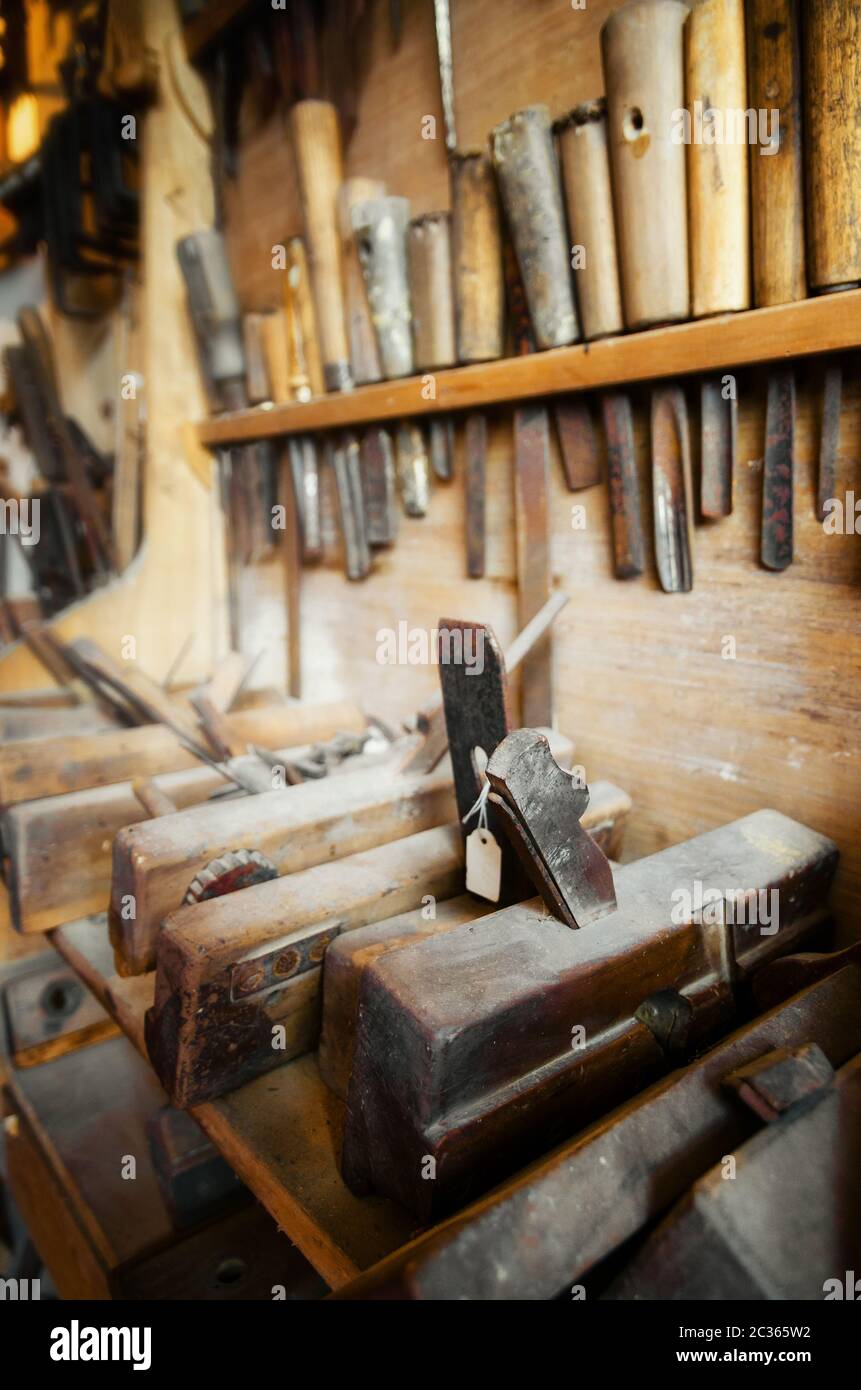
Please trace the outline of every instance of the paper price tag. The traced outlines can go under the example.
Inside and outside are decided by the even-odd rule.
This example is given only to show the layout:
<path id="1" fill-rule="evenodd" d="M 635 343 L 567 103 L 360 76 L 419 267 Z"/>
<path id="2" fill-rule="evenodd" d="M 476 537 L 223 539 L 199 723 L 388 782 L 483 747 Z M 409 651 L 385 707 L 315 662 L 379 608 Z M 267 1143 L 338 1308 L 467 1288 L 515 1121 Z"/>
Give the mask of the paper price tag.
<path id="1" fill-rule="evenodd" d="M 470 892 L 492 902 L 499 902 L 501 883 L 501 850 L 493 834 L 487 828 L 478 828 L 468 835 L 466 841 L 466 889 Z"/>

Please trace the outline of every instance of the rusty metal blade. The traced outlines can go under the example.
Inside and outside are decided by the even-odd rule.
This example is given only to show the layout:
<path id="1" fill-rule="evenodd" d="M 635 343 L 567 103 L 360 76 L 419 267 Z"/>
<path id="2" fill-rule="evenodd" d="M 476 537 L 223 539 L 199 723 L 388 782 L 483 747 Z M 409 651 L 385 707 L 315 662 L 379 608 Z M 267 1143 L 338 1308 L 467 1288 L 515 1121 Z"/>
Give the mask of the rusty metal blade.
<path id="1" fill-rule="evenodd" d="M 733 506 L 733 488 L 736 454 L 737 428 L 737 400 L 725 398 L 720 377 L 706 377 L 701 380 L 701 511 L 705 518 L 721 518 L 731 514 Z"/>
<path id="2" fill-rule="evenodd" d="M 795 382 L 792 367 L 772 369 L 768 381 L 765 458 L 764 457 L 761 544 L 761 561 L 767 568 L 778 571 L 787 568 L 793 559 L 793 498 L 794 474 Z"/>
<path id="3" fill-rule="evenodd" d="M 601 463 L 599 441 L 588 397 L 578 394 L 554 402 L 553 407 L 561 458 L 567 486 L 571 492 L 593 486 L 601 481 Z"/>
<path id="4" fill-rule="evenodd" d="M 822 424 L 820 442 L 817 501 L 817 518 L 823 522 L 827 517 L 826 503 L 835 497 L 840 437 L 840 421 L 842 398 L 842 368 L 839 361 L 827 364 L 824 375 L 823 392 Z"/>
<path id="5" fill-rule="evenodd" d="M 318 466 L 316 448 L 311 436 L 294 436 L 288 440 L 288 453 L 302 545 L 302 557 L 305 562 L 318 559 L 322 552 Z"/>
<path id="6" fill-rule="evenodd" d="M 691 472 L 687 407 L 683 390 L 677 386 L 663 386 L 653 389 L 651 401 L 651 449 L 656 561 L 660 582 L 665 592 L 687 592 L 693 588 L 692 543 Z"/>
<path id="7" fill-rule="evenodd" d="M 542 404 L 527 403 L 515 410 L 514 417 L 515 471 L 515 520 L 517 568 L 518 620 L 524 626 L 546 603 L 552 589 L 548 500 L 549 482 L 549 424 L 547 408 Z M 524 664 L 521 686 L 522 721 L 525 725 L 548 727 L 553 723 L 552 649 L 549 634 Z"/>
<path id="8" fill-rule="evenodd" d="M 404 421 L 399 424 L 396 436 L 397 473 L 403 507 L 406 514 L 412 517 L 422 517 L 426 515 L 429 497 L 429 468 L 427 451 L 421 431 L 414 423 Z"/>
<path id="9" fill-rule="evenodd" d="M 615 574 L 617 578 L 626 579 L 642 575 L 644 568 L 644 551 L 631 403 L 627 395 L 620 392 L 605 392 L 601 399 L 602 412 L 607 448 L 609 498 L 611 511 Z"/>
<path id="10" fill-rule="evenodd" d="M 466 499 L 466 530 L 467 572 L 470 578 L 482 578 L 485 572 L 486 528 L 485 506 L 486 480 L 487 421 L 483 413 L 472 413 L 466 419 L 465 432 L 466 475 L 465 479 Z"/>
<path id="11" fill-rule="evenodd" d="M 362 482 L 368 543 L 372 546 L 387 546 L 394 543 L 397 531 L 396 482 L 394 452 L 391 436 L 386 429 L 376 426 L 365 431 L 361 445 Z"/>
<path id="12" fill-rule="evenodd" d="M 331 449 L 331 457 L 336 485 L 344 545 L 346 574 L 351 579 L 361 579 L 367 575 L 372 566 L 365 525 L 358 439 L 350 432 L 345 432 Z"/>
<path id="13" fill-rule="evenodd" d="M 528 873 L 552 913 L 571 928 L 583 927 L 616 910 L 616 898 L 610 861 L 579 822 L 589 804 L 589 789 L 560 767 L 551 753 L 547 738 L 537 730 L 525 728 L 509 734 L 492 755 L 487 765 L 487 777 L 493 789 L 490 800 L 505 812 L 505 827 Z"/>
<path id="14" fill-rule="evenodd" d="M 431 466 L 436 477 L 442 481 L 449 481 L 453 475 L 454 430 L 452 418 L 446 417 L 432 418 L 429 428 Z"/>

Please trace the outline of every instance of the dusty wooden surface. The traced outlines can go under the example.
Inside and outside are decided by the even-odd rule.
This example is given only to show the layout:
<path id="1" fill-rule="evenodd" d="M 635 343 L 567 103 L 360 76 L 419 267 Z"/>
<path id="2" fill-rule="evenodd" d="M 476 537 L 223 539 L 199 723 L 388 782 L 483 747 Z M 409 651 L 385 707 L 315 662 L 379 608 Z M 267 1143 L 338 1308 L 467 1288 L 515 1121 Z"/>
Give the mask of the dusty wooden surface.
<path id="1" fill-rule="evenodd" d="M 308 1054 L 224 1097 L 194 1108 L 192 1113 L 234 1169 L 332 1288 L 342 1285 L 417 1234 L 416 1222 L 396 1205 L 382 1198 L 357 1199 L 344 1184 L 336 1163 L 344 1108 L 320 1080 L 315 1054 Z M 82 976 L 137 1047 L 143 1052 L 143 1015 L 152 1002 L 154 975 L 124 979 L 114 976 L 104 919 L 63 928 L 54 934 L 54 944 Z"/>

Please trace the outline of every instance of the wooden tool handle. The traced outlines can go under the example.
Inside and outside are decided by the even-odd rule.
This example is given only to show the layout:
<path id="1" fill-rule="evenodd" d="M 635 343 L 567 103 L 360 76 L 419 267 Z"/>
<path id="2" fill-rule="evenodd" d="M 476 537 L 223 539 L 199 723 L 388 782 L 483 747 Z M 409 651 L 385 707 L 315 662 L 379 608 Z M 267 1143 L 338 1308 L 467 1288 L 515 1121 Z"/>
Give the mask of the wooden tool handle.
<path id="1" fill-rule="evenodd" d="M 354 381 L 359 385 L 382 380 L 382 371 L 376 338 L 371 320 L 364 280 L 353 231 L 352 210 L 359 203 L 384 197 L 387 189 L 383 182 L 367 178 L 350 178 L 342 184 L 338 197 L 338 209 L 345 282 L 345 296 L 351 367 Z"/>
<path id="2" fill-rule="evenodd" d="M 796 301 L 806 296 L 802 161 L 800 41 L 797 0 L 749 0 L 746 9 L 747 28 L 748 104 L 767 123 L 763 134 L 772 136 L 771 144 L 760 144 L 750 156 L 754 303 L 759 307 Z"/>
<path id="3" fill-rule="evenodd" d="M 674 141 L 675 114 L 684 107 L 683 27 L 689 8 L 677 0 L 645 0 L 613 12 L 601 30 L 602 55 L 608 111 L 608 128 L 625 322 L 632 329 L 688 318 L 690 308 L 688 261 L 685 144 Z"/>
<path id="4" fill-rule="evenodd" d="M 422 371 L 451 366 L 457 361 L 452 276 L 451 238 L 451 213 L 439 212 L 415 219 L 409 225 L 407 246 L 415 362 L 416 369 Z"/>
<path id="5" fill-rule="evenodd" d="M 479 362 L 499 358 L 503 353 L 504 309 L 500 214 L 495 178 L 489 158 L 481 150 L 456 154 L 451 159 L 453 260 L 457 348 L 460 363 Z"/>
<path id="6" fill-rule="evenodd" d="M 337 209 L 338 191 L 343 181 L 341 144 L 337 108 L 332 104 L 318 99 L 296 102 L 291 111 L 290 123 L 296 160 L 306 239 L 320 338 L 325 384 L 328 390 L 348 389 L 352 385 L 344 305 L 344 291 Z"/>
<path id="7" fill-rule="evenodd" d="M 805 60 L 808 271 L 811 289 L 819 293 L 847 287 L 861 281 L 861 10 L 856 0 L 808 0 L 804 8 L 804 46 Z"/>
<path id="8" fill-rule="evenodd" d="M 576 270 L 575 279 L 584 337 L 589 340 L 618 333 L 624 328 L 621 298 L 607 136 L 606 101 L 601 98 L 580 104 L 557 125 L 570 235 L 573 246 L 584 247 L 584 264 Z"/>
<path id="9" fill-rule="evenodd" d="M 248 312 L 243 317 L 243 336 L 246 365 L 246 387 L 249 403 L 253 405 L 272 399 L 270 382 L 267 368 L 265 344 L 266 322 L 268 315 L 257 312 Z"/>
<path id="10" fill-rule="evenodd" d="M 691 140 L 687 147 L 688 200 L 692 309 L 693 317 L 747 309 L 750 305 L 749 212 L 747 123 L 742 115 L 747 105 L 744 0 L 701 0 L 691 11 L 686 27 L 686 105 L 691 117 Z"/>
<path id="11" fill-rule="evenodd" d="M 132 790 L 135 796 L 151 818 L 156 818 L 176 812 L 178 808 L 168 795 L 162 791 L 152 779 L 142 777 L 132 780 Z"/>
<path id="12" fill-rule="evenodd" d="M 263 317 L 262 330 L 262 345 L 269 383 L 271 400 L 276 403 L 284 403 L 296 398 L 292 382 L 288 343 L 287 316 L 283 310 L 277 309 Z"/>
<path id="13" fill-rule="evenodd" d="M 492 131 L 493 158 L 503 202 L 524 285 L 537 347 L 543 349 L 567 345 L 579 338 L 579 325 L 574 302 L 568 238 L 548 108 L 540 104 L 516 112 Z"/>
<path id="14" fill-rule="evenodd" d="M 288 242 L 284 303 L 287 348 L 290 376 L 291 398 L 303 399 L 307 389 L 315 397 L 326 392 L 307 252 L 303 238 L 295 237 Z"/>

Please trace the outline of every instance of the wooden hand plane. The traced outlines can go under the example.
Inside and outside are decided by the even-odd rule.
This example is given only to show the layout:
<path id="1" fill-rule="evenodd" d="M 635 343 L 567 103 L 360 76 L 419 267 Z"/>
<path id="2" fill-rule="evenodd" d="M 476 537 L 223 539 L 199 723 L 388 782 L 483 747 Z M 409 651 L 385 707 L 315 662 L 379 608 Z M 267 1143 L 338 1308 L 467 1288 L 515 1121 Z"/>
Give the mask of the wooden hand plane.
<path id="1" fill-rule="evenodd" d="M 552 1144 L 625 1099 L 671 1065 L 726 1031 L 744 1010 L 746 985 L 759 966 L 805 941 L 828 920 L 827 897 L 838 855 L 832 841 L 773 811 L 763 811 L 614 871 L 616 908 L 579 931 L 549 914 L 542 900 L 524 902 L 376 959 L 364 972 L 343 1146 L 343 1175 L 355 1192 L 376 1191 L 399 1200 L 425 1222 L 449 1212 Z M 561 851 L 572 824 L 556 825 L 551 844 L 535 839 L 543 821 L 523 805 L 521 825 L 554 867 L 554 889 L 560 886 Z M 569 883 L 566 892 L 576 920 L 578 903 Z"/>

